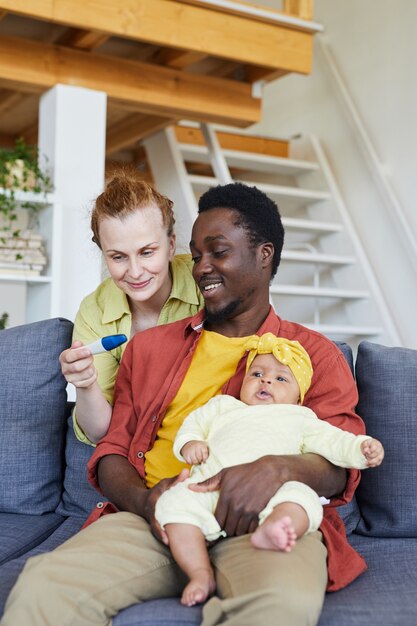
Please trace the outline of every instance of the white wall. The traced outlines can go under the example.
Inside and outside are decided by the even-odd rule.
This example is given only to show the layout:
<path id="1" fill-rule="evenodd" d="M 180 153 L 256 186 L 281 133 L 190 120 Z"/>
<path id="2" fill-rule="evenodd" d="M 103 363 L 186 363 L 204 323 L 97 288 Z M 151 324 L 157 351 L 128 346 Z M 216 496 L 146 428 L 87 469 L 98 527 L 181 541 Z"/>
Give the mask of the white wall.
<path id="1" fill-rule="evenodd" d="M 316 0 L 314 19 L 325 26 L 325 34 L 319 35 L 329 46 L 344 81 L 380 160 L 384 164 L 388 179 L 400 203 L 412 234 L 417 240 L 417 156 L 417 72 L 415 66 L 417 55 L 417 1 L 411 0 Z M 313 73 L 310 77 L 288 76 L 265 87 L 263 120 L 250 131 L 278 137 L 287 137 L 299 133 L 313 133 L 321 139 L 343 195 L 397 323 L 404 345 L 417 348 L 417 275 L 405 248 L 404 234 L 392 214 L 391 205 L 377 184 L 369 160 L 365 157 L 328 70 L 324 57 L 316 44 Z"/>

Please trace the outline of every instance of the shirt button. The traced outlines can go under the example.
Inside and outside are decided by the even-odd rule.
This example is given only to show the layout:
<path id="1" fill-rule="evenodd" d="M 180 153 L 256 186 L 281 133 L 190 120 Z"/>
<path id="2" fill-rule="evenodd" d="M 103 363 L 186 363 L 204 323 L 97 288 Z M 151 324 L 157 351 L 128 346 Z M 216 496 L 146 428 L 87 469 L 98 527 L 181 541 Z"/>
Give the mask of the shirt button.
<path id="1" fill-rule="evenodd" d="M 157 416 L 154 415 L 152 418 L 152 422 L 154 422 L 154 424 L 157 420 Z"/>
<path id="2" fill-rule="evenodd" d="M 142 457 L 143 459 L 144 453 L 140 451 L 140 452 L 137 453 L 137 457 L 141 459 Z"/>
<path id="3" fill-rule="evenodd" d="M 104 507 L 104 503 L 102 502 L 98 502 L 96 506 L 98 509 L 102 509 Z"/>

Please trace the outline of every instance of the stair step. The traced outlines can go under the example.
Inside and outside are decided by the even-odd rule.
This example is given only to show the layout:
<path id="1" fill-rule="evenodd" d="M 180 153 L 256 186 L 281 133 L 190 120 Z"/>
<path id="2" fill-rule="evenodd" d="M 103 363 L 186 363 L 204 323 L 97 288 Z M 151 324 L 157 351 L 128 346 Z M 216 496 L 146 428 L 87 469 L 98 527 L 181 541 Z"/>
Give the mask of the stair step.
<path id="1" fill-rule="evenodd" d="M 311 297 L 343 299 L 364 299 L 369 298 L 369 292 L 364 290 L 355 290 L 325 287 L 290 285 L 272 285 L 270 288 L 270 293 L 274 295 L 306 296 Z"/>
<path id="2" fill-rule="evenodd" d="M 356 263 L 355 257 L 347 256 L 340 256 L 320 253 L 318 252 L 310 252 L 291 250 L 283 250 L 281 257 L 282 261 L 301 262 L 334 265 L 351 265 Z"/>
<path id="3" fill-rule="evenodd" d="M 285 200 L 285 207 L 291 209 L 297 209 L 315 202 L 319 202 L 329 200 L 331 196 L 330 192 L 303 189 L 298 187 L 290 187 L 259 182 L 243 181 L 236 181 L 251 186 L 255 186 L 264 192 L 269 196 Z M 191 183 L 194 187 L 206 189 L 208 187 L 218 186 L 219 182 L 215 177 L 210 177 L 206 176 L 189 174 L 188 177 Z"/>
<path id="4" fill-rule="evenodd" d="M 314 162 L 299 160 L 240 151 L 241 150 L 223 149 L 222 152 L 229 166 L 252 171 L 257 171 L 295 176 L 314 171 L 318 171 L 319 167 L 318 163 Z M 194 162 L 210 164 L 210 156 L 208 148 L 205 146 L 181 143 L 179 147 L 183 156 L 184 160 Z"/>
<path id="5" fill-rule="evenodd" d="M 321 234 L 326 234 L 337 233 L 343 231 L 343 226 L 342 224 L 326 222 L 319 222 L 310 220 L 294 218 L 289 218 L 283 217 L 282 222 L 285 229 L 310 233 Z"/>
<path id="6" fill-rule="evenodd" d="M 335 336 L 342 336 L 346 338 L 359 337 L 367 337 L 380 335 L 384 332 L 382 327 L 364 326 L 343 325 L 323 324 L 319 324 L 303 323 L 303 325 L 324 335 L 332 337 Z"/>

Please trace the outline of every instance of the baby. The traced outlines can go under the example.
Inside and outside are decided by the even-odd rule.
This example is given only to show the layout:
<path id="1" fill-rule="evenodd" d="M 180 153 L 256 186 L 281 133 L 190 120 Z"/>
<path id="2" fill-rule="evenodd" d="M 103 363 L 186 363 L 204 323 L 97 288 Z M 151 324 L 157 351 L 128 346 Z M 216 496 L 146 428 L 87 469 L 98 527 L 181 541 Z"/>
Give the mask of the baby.
<path id="1" fill-rule="evenodd" d="M 380 465 L 384 455 L 382 444 L 377 440 L 365 435 L 356 436 L 317 418 L 314 412 L 301 405 L 311 383 L 312 369 L 310 358 L 299 342 L 286 340 L 268 333 L 260 337 L 255 335 L 248 343 L 247 369 L 240 392 L 240 400 L 226 395 L 217 396 L 190 414 L 184 421 L 177 434 L 174 444 L 174 454 L 193 466 L 189 478 L 163 493 L 157 502 L 155 516 L 166 532 L 173 557 L 189 579 L 181 598 L 183 604 L 191 606 L 205 601 L 215 590 L 215 581 L 206 546 L 206 540 L 211 541 L 225 535 L 214 516 L 219 492 L 197 493 L 187 488 L 189 484 L 205 480 L 225 467 L 251 462 L 265 455 L 284 455 L 316 452 L 337 466 L 363 469 Z M 283 483 L 259 515 L 259 526 L 250 539 L 255 548 L 290 552 L 298 538 L 319 528 L 323 515 L 318 495 L 307 485 L 293 481 Z"/>

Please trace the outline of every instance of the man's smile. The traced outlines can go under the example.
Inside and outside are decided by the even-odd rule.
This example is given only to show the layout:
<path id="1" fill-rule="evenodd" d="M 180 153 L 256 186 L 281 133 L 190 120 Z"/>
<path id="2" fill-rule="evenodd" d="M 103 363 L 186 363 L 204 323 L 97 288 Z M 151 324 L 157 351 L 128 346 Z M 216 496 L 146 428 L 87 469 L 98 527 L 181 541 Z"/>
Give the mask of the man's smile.
<path id="1" fill-rule="evenodd" d="M 205 294 L 213 293 L 222 285 L 221 281 L 218 280 L 215 282 L 200 281 L 199 286 L 202 293 Z"/>

